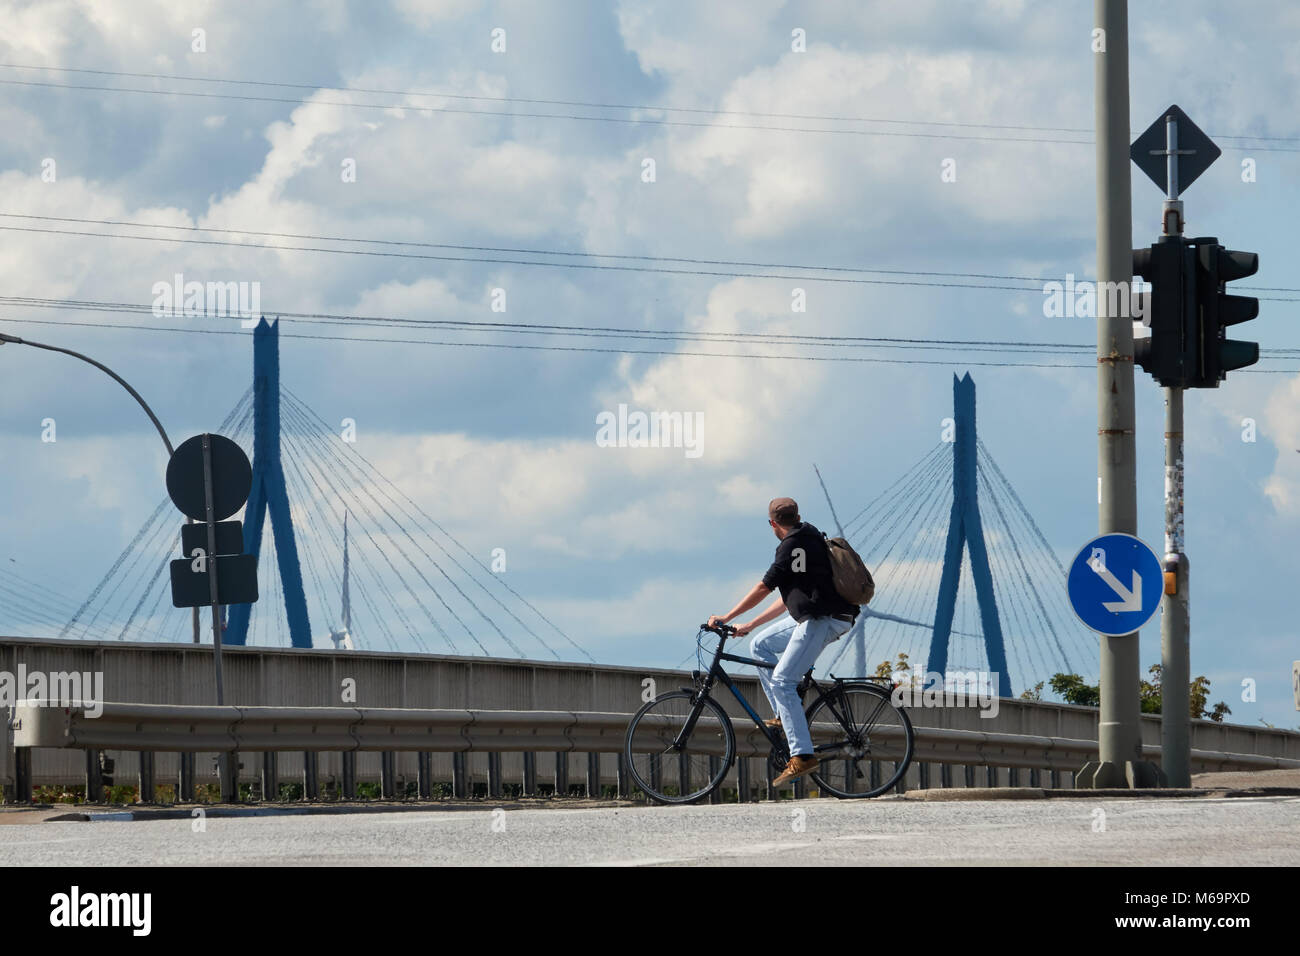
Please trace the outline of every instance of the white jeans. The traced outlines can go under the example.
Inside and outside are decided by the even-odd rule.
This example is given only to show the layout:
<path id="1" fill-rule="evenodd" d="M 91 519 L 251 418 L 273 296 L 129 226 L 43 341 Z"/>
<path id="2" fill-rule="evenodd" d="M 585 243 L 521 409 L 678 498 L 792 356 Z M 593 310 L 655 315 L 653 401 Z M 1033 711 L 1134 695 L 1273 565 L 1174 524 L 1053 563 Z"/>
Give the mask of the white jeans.
<path id="1" fill-rule="evenodd" d="M 774 669 L 758 668 L 759 680 L 775 714 L 780 718 L 788 741 L 790 755 L 808 755 L 813 753 L 812 738 L 796 688 L 804 674 L 813 666 L 824 648 L 851 629 L 852 623 L 828 617 L 812 618 L 798 624 L 787 614 L 757 631 L 751 640 L 751 653 L 754 658 L 776 664 Z"/>

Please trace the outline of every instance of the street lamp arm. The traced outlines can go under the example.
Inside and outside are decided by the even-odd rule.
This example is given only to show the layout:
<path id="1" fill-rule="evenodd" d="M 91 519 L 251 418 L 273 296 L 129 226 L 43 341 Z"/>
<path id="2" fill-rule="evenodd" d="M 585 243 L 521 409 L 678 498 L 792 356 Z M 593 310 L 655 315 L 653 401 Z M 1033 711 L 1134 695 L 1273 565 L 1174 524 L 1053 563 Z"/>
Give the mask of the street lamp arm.
<path id="1" fill-rule="evenodd" d="M 19 344 L 62 353 L 75 357 L 98 368 L 113 378 L 138 402 L 156 428 L 166 448 L 169 458 L 173 453 L 174 449 L 162 425 L 152 410 L 138 392 L 118 374 L 103 364 L 85 355 L 69 349 L 27 340 L 0 332 L 0 344 Z"/>

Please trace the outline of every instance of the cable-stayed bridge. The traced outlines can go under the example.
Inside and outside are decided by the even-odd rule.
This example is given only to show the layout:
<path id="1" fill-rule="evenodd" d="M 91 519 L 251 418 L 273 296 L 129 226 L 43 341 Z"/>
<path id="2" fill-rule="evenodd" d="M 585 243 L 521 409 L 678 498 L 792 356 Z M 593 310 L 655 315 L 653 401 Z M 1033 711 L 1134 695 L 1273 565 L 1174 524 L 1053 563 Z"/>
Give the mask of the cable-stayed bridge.
<path id="1" fill-rule="evenodd" d="M 990 682 L 1006 697 L 1029 688 L 1059 672 L 1089 674 L 1097 656 L 1096 636 L 1080 623 L 1069 606 L 1066 591 L 1066 569 L 1004 472 L 975 432 L 975 386 L 969 376 L 954 380 L 953 440 L 940 442 L 843 525 L 842 532 L 873 570 L 878 595 L 863 611 L 850 634 L 821 663 L 837 673 L 872 673 L 879 663 L 905 653 L 914 672 L 946 674 L 977 672 L 999 675 Z"/>
<path id="2" fill-rule="evenodd" d="M 253 451 L 254 491 L 243 514 L 245 551 L 259 556 L 259 601 L 229 609 L 223 643 L 271 646 L 328 646 L 345 632 L 356 648 L 564 660 L 593 660 L 589 654 L 411 498 L 279 380 L 278 326 L 263 321 L 254 331 L 254 381 L 216 430 Z M 49 601 L 44 611 L 28 602 L 19 608 L 13 622 L 55 638 L 191 641 L 191 613 L 171 608 L 168 565 L 179 553 L 179 514 L 165 496 L 85 600 L 54 626 L 67 599 Z M 13 579 L 8 584 L 20 592 L 31 585 Z"/>
<path id="3" fill-rule="evenodd" d="M 278 325 L 262 322 L 254 332 L 254 381 L 216 429 L 253 452 L 254 490 L 244 515 L 245 551 L 259 557 L 259 602 L 229 609 L 223 641 L 233 645 L 338 647 L 442 654 L 594 661 L 591 655 L 394 483 L 279 378 Z M 823 655 L 818 670 L 864 674 L 903 653 L 917 672 L 981 672 L 989 675 L 1004 697 L 1020 692 L 1060 672 L 1089 672 L 1096 657 L 1095 637 L 1076 620 L 1065 598 L 1065 569 L 1010 481 L 976 433 L 974 382 L 954 379 L 954 425 L 950 441 L 941 441 L 858 511 L 841 529 L 875 574 L 877 594 L 846 639 Z M 164 497 L 88 596 L 76 603 L 0 566 L 0 632 L 96 640 L 191 641 L 191 615 L 170 605 L 168 565 L 179 552 L 179 515 Z"/>

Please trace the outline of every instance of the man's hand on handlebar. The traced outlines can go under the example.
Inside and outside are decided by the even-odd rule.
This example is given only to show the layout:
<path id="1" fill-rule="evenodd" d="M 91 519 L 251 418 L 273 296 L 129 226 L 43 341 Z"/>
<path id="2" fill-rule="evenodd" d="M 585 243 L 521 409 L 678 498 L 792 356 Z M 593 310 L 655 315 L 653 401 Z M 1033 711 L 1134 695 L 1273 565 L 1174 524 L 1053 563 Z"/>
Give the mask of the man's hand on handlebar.
<path id="1" fill-rule="evenodd" d="M 723 616 L 717 615 L 711 615 L 705 627 L 708 629 L 714 630 L 726 637 L 742 637 L 749 633 L 753 628 L 752 624 L 748 625 L 732 626 L 725 624 Z"/>

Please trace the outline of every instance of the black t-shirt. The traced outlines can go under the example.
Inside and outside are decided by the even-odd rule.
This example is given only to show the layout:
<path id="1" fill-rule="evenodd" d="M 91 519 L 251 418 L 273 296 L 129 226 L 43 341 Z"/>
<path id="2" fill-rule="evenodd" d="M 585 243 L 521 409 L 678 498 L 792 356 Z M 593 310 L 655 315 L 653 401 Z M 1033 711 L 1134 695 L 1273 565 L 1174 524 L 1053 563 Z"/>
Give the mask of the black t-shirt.
<path id="1" fill-rule="evenodd" d="M 822 533 L 808 522 L 802 522 L 783 538 L 777 548 L 774 562 L 764 575 L 762 581 L 765 586 L 780 592 L 787 610 L 796 622 L 801 622 L 810 618 L 844 614 L 856 615 L 859 608 L 839 595 L 833 584 L 829 548 Z"/>

